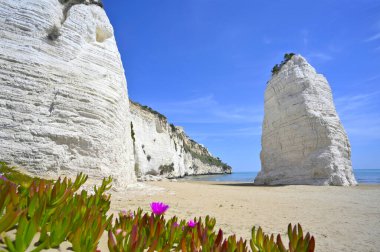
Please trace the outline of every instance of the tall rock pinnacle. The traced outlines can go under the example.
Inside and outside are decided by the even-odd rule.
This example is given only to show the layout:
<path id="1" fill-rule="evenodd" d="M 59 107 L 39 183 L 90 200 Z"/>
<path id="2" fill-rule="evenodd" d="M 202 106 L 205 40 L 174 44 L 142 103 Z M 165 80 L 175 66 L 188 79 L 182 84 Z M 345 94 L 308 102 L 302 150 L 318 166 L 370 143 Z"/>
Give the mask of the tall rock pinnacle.
<path id="1" fill-rule="evenodd" d="M 351 162 L 351 151 L 348 138 L 335 109 L 331 89 L 326 79 L 320 74 L 300 55 L 295 55 L 289 60 L 276 72 L 268 83 L 265 93 L 265 112 L 262 133 L 261 170 L 255 180 L 255 184 L 265 184 L 269 185 L 284 184 L 338 185 L 353 185 L 357 184 L 353 174 Z"/>

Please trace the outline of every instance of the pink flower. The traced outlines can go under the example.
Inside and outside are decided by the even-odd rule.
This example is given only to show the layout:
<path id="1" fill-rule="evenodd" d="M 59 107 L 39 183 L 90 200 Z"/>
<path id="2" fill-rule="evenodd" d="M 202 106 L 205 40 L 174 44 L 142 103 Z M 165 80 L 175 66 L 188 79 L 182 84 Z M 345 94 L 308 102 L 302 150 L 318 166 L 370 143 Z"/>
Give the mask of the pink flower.
<path id="1" fill-rule="evenodd" d="M 165 213 L 165 212 L 169 207 L 169 206 L 161 202 L 152 202 L 150 205 L 153 213 L 157 215 L 161 215 L 161 214 Z"/>
<path id="2" fill-rule="evenodd" d="M 116 231 L 116 235 L 120 235 L 118 234 L 122 233 L 122 229 L 117 229 Z"/>
<path id="3" fill-rule="evenodd" d="M 175 228 L 179 227 L 179 224 L 176 222 L 174 222 L 173 225 Z"/>
<path id="4" fill-rule="evenodd" d="M 187 225 L 192 228 L 194 228 L 195 227 L 197 223 L 192 220 L 191 220 L 187 222 Z"/>

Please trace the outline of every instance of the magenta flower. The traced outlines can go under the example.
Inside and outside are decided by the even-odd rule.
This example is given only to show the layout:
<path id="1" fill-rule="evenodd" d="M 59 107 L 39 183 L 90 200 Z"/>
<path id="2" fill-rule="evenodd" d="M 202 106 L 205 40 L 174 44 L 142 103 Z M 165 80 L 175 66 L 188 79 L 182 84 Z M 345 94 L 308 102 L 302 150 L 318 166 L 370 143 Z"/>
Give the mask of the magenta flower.
<path id="1" fill-rule="evenodd" d="M 192 228 L 194 228 L 195 227 L 197 223 L 192 220 L 191 220 L 187 222 L 187 225 Z"/>
<path id="2" fill-rule="evenodd" d="M 173 225 L 175 228 L 179 227 L 179 224 L 176 222 L 174 222 Z"/>
<path id="3" fill-rule="evenodd" d="M 161 202 L 152 202 L 150 205 L 153 213 L 157 215 L 161 215 L 161 214 L 165 213 L 165 212 L 169 207 L 169 206 Z"/>

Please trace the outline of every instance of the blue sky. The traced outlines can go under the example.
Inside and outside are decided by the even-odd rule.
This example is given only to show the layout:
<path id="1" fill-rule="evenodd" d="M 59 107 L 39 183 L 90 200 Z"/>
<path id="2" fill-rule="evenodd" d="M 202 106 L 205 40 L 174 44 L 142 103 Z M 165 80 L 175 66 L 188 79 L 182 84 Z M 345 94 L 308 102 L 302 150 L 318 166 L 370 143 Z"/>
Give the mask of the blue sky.
<path id="1" fill-rule="evenodd" d="M 266 83 L 270 77 L 270 71 L 273 65 L 281 61 L 284 53 L 291 52 L 302 54 L 318 71 L 326 76 L 332 88 L 337 110 L 351 142 L 354 169 L 369 169 L 380 168 L 380 0 L 263 1 L 245 0 L 193 0 L 189 1 L 167 0 L 138 0 L 118 1 L 104 0 L 105 8 L 113 25 L 126 73 L 130 98 L 155 109 L 167 116 L 170 122 L 183 126 L 190 137 L 208 147 L 212 153 L 231 165 L 235 171 L 260 171 L 261 125 L 263 118 L 263 99 Z"/>

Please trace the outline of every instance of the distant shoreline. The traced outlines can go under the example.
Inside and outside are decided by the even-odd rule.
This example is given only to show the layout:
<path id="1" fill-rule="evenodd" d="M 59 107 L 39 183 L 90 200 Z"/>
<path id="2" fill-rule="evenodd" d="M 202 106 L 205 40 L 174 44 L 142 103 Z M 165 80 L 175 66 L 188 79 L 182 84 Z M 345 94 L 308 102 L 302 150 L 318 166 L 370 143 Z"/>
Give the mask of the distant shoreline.
<path id="1" fill-rule="evenodd" d="M 258 172 L 259 171 L 255 171 L 249 172 L 244 171 L 242 172 L 233 172 L 230 174 L 213 174 L 195 175 L 187 176 L 177 179 L 183 181 L 205 181 L 228 182 L 237 182 L 252 183 Z M 358 183 L 361 185 L 365 185 L 380 184 L 380 169 L 354 169 L 354 173 Z"/>

